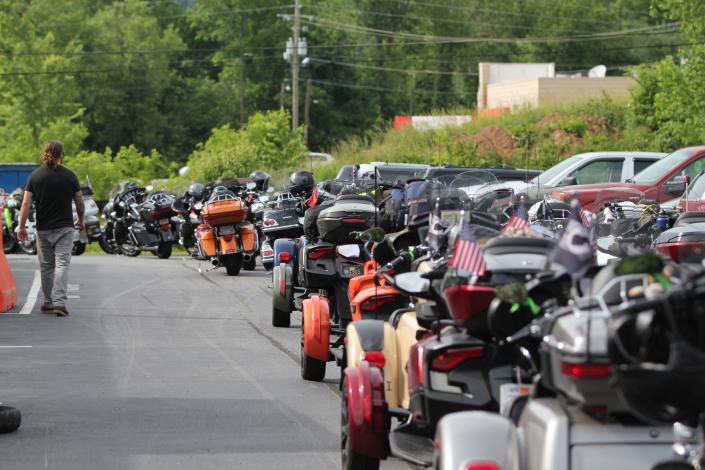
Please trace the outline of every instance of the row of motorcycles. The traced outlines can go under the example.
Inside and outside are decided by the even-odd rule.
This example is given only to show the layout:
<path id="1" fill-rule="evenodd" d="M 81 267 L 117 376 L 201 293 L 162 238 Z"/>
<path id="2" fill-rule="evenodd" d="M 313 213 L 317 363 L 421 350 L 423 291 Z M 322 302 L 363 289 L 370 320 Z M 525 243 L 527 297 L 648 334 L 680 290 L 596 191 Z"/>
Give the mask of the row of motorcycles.
<path id="1" fill-rule="evenodd" d="M 106 222 L 100 246 L 107 252 L 136 257 L 144 251 L 151 252 L 163 259 L 171 257 L 173 245 L 178 243 L 196 259 L 209 262 L 211 266 L 206 271 L 223 267 L 228 275 L 238 275 L 241 270 L 255 270 L 258 255 L 265 269 L 271 269 L 273 262 L 272 242 L 279 237 L 301 235 L 302 219 L 298 214 L 302 213 L 306 198 L 310 197 L 313 187 L 313 174 L 303 171 L 293 173 L 287 186 L 277 194 L 269 186 L 269 175 L 261 171 L 255 171 L 247 178 L 227 179 L 210 184 L 192 183 L 182 196 L 176 196 L 166 190 L 151 191 L 133 182 L 125 182 L 113 192 L 102 213 Z"/>
<path id="2" fill-rule="evenodd" d="M 579 207 L 549 200 L 516 202 L 510 190 L 470 183 L 468 174 L 460 182 L 410 181 L 400 185 L 380 182 L 376 176 L 350 185 L 334 182 L 320 183 L 306 205 L 302 237 L 279 238 L 274 242 L 272 325 L 288 327 L 292 310 L 302 311 L 300 370 L 303 380 L 323 381 L 328 362 L 340 366 L 342 468 L 347 469 L 377 469 L 383 460 L 394 456 L 415 465 L 457 470 L 653 468 L 659 470 L 702 467 L 705 388 L 705 270 L 702 263 L 705 238 L 698 238 L 705 215 L 646 204 L 607 203 L 599 214 L 586 215 Z"/>
<path id="3" fill-rule="evenodd" d="M 28 239 L 22 242 L 18 240 L 16 232 L 19 226 L 19 216 L 23 195 L 23 190 L 18 188 L 7 196 L 2 203 L 2 228 L 3 250 L 5 254 L 20 252 L 31 255 L 37 255 L 35 211 L 33 207 L 29 214 L 26 224 Z M 100 242 L 103 236 L 99 218 L 99 208 L 93 197 L 93 192 L 89 180 L 86 178 L 86 183 L 80 187 L 83 195 L 85 208 L 83 230 L 76 229 L 73 239 L 72 256 L 78 256 L 84 253 L 88 244 L 94 242 Z M 74 219 L 77 218 L 75 204 L 73 204 Z"/>

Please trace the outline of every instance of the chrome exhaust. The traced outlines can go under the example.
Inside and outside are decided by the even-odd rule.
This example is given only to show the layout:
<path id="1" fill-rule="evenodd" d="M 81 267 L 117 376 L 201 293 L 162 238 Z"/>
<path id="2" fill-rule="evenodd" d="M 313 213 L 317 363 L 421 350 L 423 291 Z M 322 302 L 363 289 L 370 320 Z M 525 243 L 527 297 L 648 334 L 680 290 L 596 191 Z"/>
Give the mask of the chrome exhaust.
<path id="1" fill-rule="evenodd" d="M 214 258 L 211 260 L 211 264 L 215 267 L 219 267 L 221 264 L 219 259 L 218 258 Z"/>

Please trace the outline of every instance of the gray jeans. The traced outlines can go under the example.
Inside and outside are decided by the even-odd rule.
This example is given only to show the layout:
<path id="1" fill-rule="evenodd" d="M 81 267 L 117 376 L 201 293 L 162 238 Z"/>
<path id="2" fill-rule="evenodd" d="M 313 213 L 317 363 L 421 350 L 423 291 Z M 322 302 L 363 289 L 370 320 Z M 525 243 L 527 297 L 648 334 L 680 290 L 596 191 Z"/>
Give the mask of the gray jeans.
<path id="1" fill-rule="evenodd" d="M 45 303 L 55 306 L 65 306 L 67 297 L 67 290 L 68 274 L 73 244 L 74 227 L 68 227 L 53 230 L 37 231 L 37 246 L 41 275 L 42 290 L 44 295 Z"/>

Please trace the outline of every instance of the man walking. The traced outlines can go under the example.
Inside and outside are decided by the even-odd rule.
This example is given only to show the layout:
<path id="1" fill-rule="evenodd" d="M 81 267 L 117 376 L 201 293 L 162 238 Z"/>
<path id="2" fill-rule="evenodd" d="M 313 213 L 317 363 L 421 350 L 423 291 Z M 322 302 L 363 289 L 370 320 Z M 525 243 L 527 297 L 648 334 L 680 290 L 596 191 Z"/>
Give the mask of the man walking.
<path id="1" fill-rule="evenodd" d="M 77 177 L 73 172 L 62 166 L 64 155 L 62 142 L 50 140 L 45 144 L 41 167 L 32 172 L 28 179 L 20 213 L 18 239 L 23 242 L 27 237 L 25 224 L 34 198 L 36 209 L 37 244 L 41 275 L 42 288 L 45 300 L 41 308 L 42 312 L 65 316 L 70 315 L 66 308 L 68 274 L 73 244 L 74 225 L 83 231 L 84 202 Z M 77 220 L 73 221 L 72 200 L 76 203 Z"/>

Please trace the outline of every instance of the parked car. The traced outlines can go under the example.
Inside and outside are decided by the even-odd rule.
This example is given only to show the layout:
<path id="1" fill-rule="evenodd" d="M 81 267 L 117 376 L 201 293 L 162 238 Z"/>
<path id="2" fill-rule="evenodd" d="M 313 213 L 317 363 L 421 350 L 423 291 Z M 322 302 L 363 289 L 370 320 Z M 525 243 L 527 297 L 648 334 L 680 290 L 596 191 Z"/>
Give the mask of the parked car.
<path id="1" fill-rule="evenodd" d="M 474 167 L 444 166 L 429 167 L 420 177 L 424 179 L 428 179 L 435 178 L 445 182 L 446 181 L 450 182 L 457 176 L 463 173 L 477 170 L 492 173 L 498 181 L 520 181 L 525 182 L 533 179 L 542 173 L 540 170 L 534 170 L 520 169 L 509 167 L 487 168 Z"/>
<path id="2" fill-rule="evenodd" d="M 691 180 L 705 168 L 705 146 L 681 149 L 661 159 L 648 167 L 624 183 L 581 184 L 561 187 L 552 192 L 551 196 L 563 201 L 568 201 L 576 197 L 584 209 L 590 210 L 602 208 L 605 203 L 625 201 L 662 203 L 681 196 L 685 191 L 687 179 Z"/>

